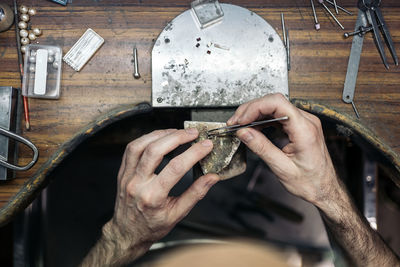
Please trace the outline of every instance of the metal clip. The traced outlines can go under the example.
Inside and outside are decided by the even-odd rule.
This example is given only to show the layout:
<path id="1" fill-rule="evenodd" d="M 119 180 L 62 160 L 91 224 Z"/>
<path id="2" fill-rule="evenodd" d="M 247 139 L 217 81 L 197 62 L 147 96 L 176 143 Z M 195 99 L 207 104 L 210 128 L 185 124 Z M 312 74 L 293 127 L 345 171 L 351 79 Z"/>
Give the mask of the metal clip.
<path id="1" fill-rule="evenodd" d="M 36 146 L 31 142 L 25 138 L 5 129 L 1 127 L 0 128 L 0 134 L 1 134 L 8 137 L 20 142 L 32 149 L 33 153 L 33 157 L 31 162 L 24 166 L 19 166 L 11 164 L 4 160 L 0 159 L 0 165 L 1 165 L 7 168 L 18 171 L 24 171 L 30 169 L 36 162 L 38 158 L 38 150 Z"/>

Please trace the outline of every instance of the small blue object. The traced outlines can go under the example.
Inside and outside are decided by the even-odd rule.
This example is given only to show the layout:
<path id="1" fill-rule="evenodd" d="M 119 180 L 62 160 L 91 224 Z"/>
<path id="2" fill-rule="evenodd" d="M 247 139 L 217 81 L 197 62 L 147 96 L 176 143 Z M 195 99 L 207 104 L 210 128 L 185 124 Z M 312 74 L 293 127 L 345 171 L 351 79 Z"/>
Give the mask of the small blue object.
<path id="1" fill-rule="evenodd" d="M 50 0 L 53 2 L 66 6 L 68 1 L 69 0 Z"/>

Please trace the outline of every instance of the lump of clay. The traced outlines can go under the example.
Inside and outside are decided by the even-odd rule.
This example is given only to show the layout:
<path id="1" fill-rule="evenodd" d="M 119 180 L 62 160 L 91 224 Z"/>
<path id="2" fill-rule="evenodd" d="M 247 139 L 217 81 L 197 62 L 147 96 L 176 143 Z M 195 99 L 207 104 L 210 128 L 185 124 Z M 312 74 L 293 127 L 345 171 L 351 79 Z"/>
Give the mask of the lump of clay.
<path id="1" fill-rule="evenodd" d="M 196 128 L 199 132 L 199 136 L 194 142 L 198 142 L 209 138 L 213 143 L 213 148 L 212 152 L 199 162 L 204 174 L 211 173 L 215 173 L 219 175 L 221 179 L 227 179 L 238 175 L 244 172 L 246 168 L 245 148 L 240 148 L 240 140 L 235 135 L 215 136 L 208 137 L 207 131 L 217 128 L 226 126 L 226 123 L 212 122 L 207 122 L 185 121 L 184 124 L 184 128 Z"/>

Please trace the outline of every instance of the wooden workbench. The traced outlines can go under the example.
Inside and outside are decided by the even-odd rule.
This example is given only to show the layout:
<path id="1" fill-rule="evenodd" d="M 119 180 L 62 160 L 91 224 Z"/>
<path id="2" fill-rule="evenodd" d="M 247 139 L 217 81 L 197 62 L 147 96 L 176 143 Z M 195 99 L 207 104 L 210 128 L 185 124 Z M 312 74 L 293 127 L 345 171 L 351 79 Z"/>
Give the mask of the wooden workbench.
<path id="1" fill-rule="evenodd" d="M 154 41 L 168 22 L 190 6 L 190 0 L 104 1 L 75 0 L 65 7 L 48 1 L 30 0 L 20 2 L 37 9 L 38 14 L 31 19 L 32 24 L 42 29 L 44 34 L 36 41 L 41 44 L 55 44 L 61 46 L 65 54 L 88 27 L 92 28 L 105 39 L 105 44 L 80 72 L 76 72 L 64 63 L 61 86 L 61 98 L 57 100 L 29 99 L 31 130 L 21 133 L 36 144 L 40 152 L 38 163 L 29 171 L 18 173 L 16 179 L 0 183 L 0 224 L 6 223 L 19 211 L 26 207 L 47 183 L 48 174 L 82 139 L 115 120 L 136 112 L 134 107 L 137 103 L 150 101 L 151 91 L 151 52 Z M 400 171 L 400 153 L 400 67 L 395 68 L 390 57 L 391 69 L 385 70 L 370 33 L 365 38 L 355 99 L 361 118 L 357 119 L 350 105 L 344 104 L 341 100 L 351 42 L 343 39 L 343 31 L 317 7 L 321 28 L 319 32 L 315 31 L 309 0 L 236 0 L 230 2 L 250 9 L 264 18 L 281 34 L 280 12 L 284 12 L 291 39 L 291 58 L 292 68 L 289 74 L 290 95 L 292 99 L 301 99 L 305 101 L 293 101 L 302 108 L 337 119 L 350 126 L 383 152 L 392 164 Z M 0 33 L 0 86 L 20 87 L 14 29 Z M 399 54 L 400 52 L 400 2 L 396 0 L 384 0 L 382 9 Z M 347 30 L 353 30 L 357 15 L 356 0 L 347 1 L 341 0 L 341 4 L 353 12 L 353 17 L 340 13 L 339 19 Z M 132 49 L 134 45 L 138 47 L 141 79 L 133 79 Z M 31 155 L 27 148 L 20 151 L 20 164 L 26 163 Z M 5 0 L 11 5 L 13 1 Z"/>

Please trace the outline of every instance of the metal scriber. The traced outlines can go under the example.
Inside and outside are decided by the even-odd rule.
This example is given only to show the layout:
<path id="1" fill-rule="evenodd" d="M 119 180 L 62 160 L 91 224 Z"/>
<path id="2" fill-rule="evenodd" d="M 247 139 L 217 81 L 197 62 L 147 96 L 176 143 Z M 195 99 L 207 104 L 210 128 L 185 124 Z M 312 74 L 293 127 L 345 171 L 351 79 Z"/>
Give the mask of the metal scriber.
<path id="1" fill-rule="evenodd" d="M 207 134 L 209 137 L 214 136 L 218 136 L 225 135 L 229 133 L 237 131 L 244 128 L 253 127 L 259 125 L 265 124 L 278 121 L 287 120 L 288 118 L 288 116 L 283 116 L 285 117 L 280 117 L 278 118 L 260 121 L 258 121 L 243 125 L 238 124 L 236 125 L 222 127 L 214 129 L 207 131 Z"/>

